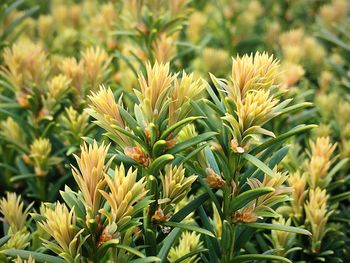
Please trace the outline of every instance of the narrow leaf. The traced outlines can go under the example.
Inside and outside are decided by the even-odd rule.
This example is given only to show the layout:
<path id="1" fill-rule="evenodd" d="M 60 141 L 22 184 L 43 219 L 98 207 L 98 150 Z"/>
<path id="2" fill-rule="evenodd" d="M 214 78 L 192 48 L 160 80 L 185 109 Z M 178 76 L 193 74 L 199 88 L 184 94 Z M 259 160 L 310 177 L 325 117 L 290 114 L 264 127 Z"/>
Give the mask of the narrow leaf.
<path id="1" fill-rule="evenodd" d="M 272 177 L 275 177 L 275 173 L 265 164 L 257 158 L 254 156 L 246 153 L 242 156 L 248 161 L 261 170 L 266 174 Z"/>
<path id="2" fill-rule="evenodd" d="M 176 213 L 170 218 L 170 221 L 173 222 L 180 222 L 192 212 L 194 211 L 206 201 L 208 200 L 209 195 L 206 193 L 196 198 L 190 202 Z"/>
<path id="3" fill-rule="evenodd" d="M 124 250 L 141 258 L 145 258 L 145 255 L 136 249 L 129 246 L 120 244 L 120 241 L 115 239 L 113 239 L 106 242 L 98 248 L 98 253 L 102 253 L 100 252 L 106 253 L 105 252 L 108 248 L 112 247 Z M 102 254 L 100 255 L 103 256 Z"/>
<path id="4" fill-rule="evenodd" d="M 4 245 L 10 238 L 12 236 L 8 235 L 6 235 L 0 239 L 0 246 Z"/>
<path id="5" fill-rule="evenodd" d="M 152 154 L 154 158 L 159 156 L 165 151 L 167 144 L 168 143 L 164 140 L 158 140 L 153 146 L 152 150 Z"/>
<path id="6" fill-rule="evenodd" d="M 197 197 L 186 205 L 172 216 L 169 221 L 175 222 L 179 222 L 181 221 L 185 218 L 191 213 L 198 209 L 205 201 L 207 201 L 209 197 L 208 193 L 205 193 Z M 165 237 L 166 236 L 162 233 L 160 233 L 157 238 L 157 243 L 160 243 Z"/>
<path id="7" fill-rule="evenodd" d="M 159 250 L 158 257 L 160 258 L 162 263 L 165 263 L 167 260 L 167 256 L 170 249 L 179 236 L 182 231 L 182 229 L 178 228 L 176 228 L 171 231 L 171 232 L 164 240 L 163 244 L 160 251 Z"/>
<path id="8" fill-rule="evenodd" d="M 248 204 L 252 201 L 261 196 L 269 193 L 274 192 L 274 188 L 268 187 L 261 187 L 263 188 L 258 188 L 249 190 L 242 193 L 232 199 L 231 204 L 231 211 L 234 212 L 238 210 Z"/>
<path id="9" fill-rule="evenodd" d="M 307 235 L 311 236 L 312 235 L 308 230 L 296 227 L 283 225 L 279 224 L 258 223 L 257 223 L 251 223 L 247 224 L 244 224 L 249 227 L 261 229 L 276 230 L 288 232 L 292 232 L 293 233 Z"/>
<path id="10" fill-rule="evenodd" d="M 210 148 L 210 147 L 207 146 L 204 151 L 205 155 L 205 156 L 210 167 L 211 168 L 216 172 L 214 173 L 220 174 L 220 170 L 215 158 L 215 157 Z"/>
<path id="11" fill-rule="evenodd" d="M 14 176 L 10 178 L 10 182 L 15 182 L 20 180 L 32 178 L 36 178 L 37 176 L 35 174 L 31 173 L 27 174 L 23 174 Z"/>
<path id="12" fill-rule="evenodd" d="M 173 227 L 177 227 L 186 230 L 197 232 L 201 234 L 207 235 L 213 237 L 215 237 L 213 233 L 205 229 L 201 228 L 197 226 L 181 223 L 173 222 L 170 221 L 162 223 L 162 225 Z"/>
<path id="13" fill-rule="evenodd" d="M 206 117 L 199 116 L 195 116 L 193 117 L 189 117 L 182 120 L 174 124 L 164 131 L 161 136 L 160 139 L 164 139 L 163 140 L 167 139 L 168 136 L 177 129 L 186 125 L 198 119 L 202 119 Z"/>
<path id="14" fill-rule="evenodd" d="M 152 256 L 149 257 L 141 258 L 134 260 L 133 260 L 128 263 L 144 263 L 159 262 L 161 261 L 160 258 Z"/>
<path id="15" fill-rule="evenodd" d="M 222 114 L 225 114 L 225 110 L 224 107 L 217 96 L 214 91 L 209 84 L 209 83 L 206 82 L 206 88 L 210 96 L 211 97 L 215 104 L 220 110 Z M 212 80 L 215 86 L 217 87 L 223 84 L 223 82 L 219 82 L 221 81 L 215 77 L 215 76 L 210 73 L 209 73 Z"/>
<path id="16" fill-rule="evenodd" d="M 28 17 L 32 16 L 35 12 L 39 10 L 39 7 L 37 6 L 35 6 L 30 9 L 24 12 L 24 14 L 10 23 L 5 29 L 2 34 L 0 38 L 2 40 L 6 38 L 15 28 L 16 27 L 21 23 Z"/>
<path id="17" fill-rule="evenodd" d="M 249 152 L 251 155 L 255 155 L 259 153 L 269 147 L 282 141 L 284 141 L 293 136 L 306 131 L 317 127 L 317 125 L 316 125 L 310 124 L 312 125 L 301 125 L 297 127 L 290 131 L 280 135 L 275 138 L 270 139 L 266 141 L 262 144 L 253 149 Z"/>
<path id="18" fill-rule="evenodd" d="M 215 132 L 207 132 L 200 135 L 185 141 L 181 142 L 177 144 L 172 148 L 168 151 L 168 153 L 173 154 L 180 152 L 187 149 L 200 143 L 208 140 L 218 134 Z"/>
<path id="19" fill-rule="evenodd" d="M 292 263 L 293 262 L 284 257 L 273 255 L 254 254 L 245 254 L 247 255 L 243 255 L 237 256 L 235 257 L 232 262 L 238 263 L 245 262 L 251 262 L 254 260 L 269 260 L 273 261 L 282 262 Z"/>
<path id="20" fill-rule="evenodd" d="M 184 260 L 200 253 L 206 252 L 209 250 L 202 248 L 195 250 L 190 252 L 174 261 L 173 263 L 180 263 L 184 261 Z"/>
<path id="21" fill-rule="evenodd" d="M 348 192 L 344 192 L 340 194 L 336 195 L 330 197 L 329 201 L 335 203 L 345 200 L 350 199 L 350 191 L 346 191 Z"/>
<path id="22" fill-rule="evenodd" d="M 345 158 L 343 159 L 336 164 L 330 171 L 327 176 L 327 177 L 331 178 L 340 170 L 347 164 L 349 160 L 348 158 Z"/>
<path id="23" fill-rule="evenodd" d="M 156 175 L 157 175 L 160 170 L 168 163 L 174 159 L 174 156 L 170 154 L 166 154 L 162 155 L 153 161 L 149 168 L 149 174 Z"/>
<path id="24" fill-rule="evenodd" d="M 280 111 L 278 115 L 294 113 L 295 112 L 305 108 L 310 107 L 314 104 L 313 103 L 307 102 L 302 102 L 304 103 L 300 103 L 286 108 Z"/>

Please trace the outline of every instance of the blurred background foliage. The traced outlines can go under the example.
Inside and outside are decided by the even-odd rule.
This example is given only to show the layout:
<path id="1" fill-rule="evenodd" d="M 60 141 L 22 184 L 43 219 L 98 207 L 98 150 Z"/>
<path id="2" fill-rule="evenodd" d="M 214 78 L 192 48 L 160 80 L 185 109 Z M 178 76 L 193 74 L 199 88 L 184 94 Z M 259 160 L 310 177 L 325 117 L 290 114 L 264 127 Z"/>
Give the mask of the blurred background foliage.
<path id="1" fill-rule="evenodd" d="M 349 193 L 350 121 L 350 70 L 350 3 L 345 0 L 286 0 L 282 1 L 262 0 L 230 1 L 181 0 L 69 1 L 42 1 L 18 0 L 1 2 L 0 15 L 0 49 L 1 53 L 0 96 L 0 157 L 1 195 L 10 190 L 21 194 L 27 205 L 33 201 L 36 208 L 40 207 L 40 201 L 51 202 L 61 199 L 59 192 L 66 185 L 75 188 L 70 164 L 75 164 L 73 153 L 80 155 L 80 146 L 84 141 L 91 142 L 90 137 L 100 141 L 105 140 L 102 129 L 95 125 L 85 109 L 89 103 L 91 95 L 99 90 L 100 83 L 109 86 L 114 96 L 127 109 L 133 109 L 140 99 L 132 90 L 138 89 L 139 73 L 147 73 L 146 62 L 170 63 L 170 72 L 193 72 L 195 77 L 202 77 L 212 86 L 217 86 L 218 80 L 210 76 L 208 71 L 218 78 L 231 79 L 231 57 L 265 51 L 275 55 L 280 61 L 282 70 L 278 78 L 285 92 L 277 95 L 284 100 L 293 99 L 289 107 L 296 106 L 289 113 L 275 118 L 263 127 L 278 136 L 288 132 L 298 125 L 318 124 L 318 127 L 287 140 L 289 151 L 275 148 L 278 167 L 289 172 L 288 185 L 303 192 L 298 196 L 292 193 L 293 200 L 278 208 L 278 212 L 286 217 L 278 223 L 306 228 L 314 234 L 315 240 L 305 236 L 294 236 L 275 230 L 258 232 L 243 249 L 253 254 L 274 253 L 288 257 L 294 261 L 313 262 L 319 261 L 344 262 L 350 257 L 349 226 L 350 220 Z M 211 95 L 207 89 L 206 98 L 197 104 L 197 115 L 200 107 L 208 118 L 214 118 L 205 99 L 215 103 L 222 87 L 216 88 Z M 207 122 L 198 119 L 195 128 L 199 133 L 208 131 Z M 197 195 L 205 190 L 197 181 L 190 193 Z M 317 202 L 311 200 L 311 195 L 320 197 L 326 205 L 317 207 Z M 319 222 L 312 222 L 310 210 L 318 211 Z M 312 227 L 323 223 L 325 227 L 321 235 Z M 315 181 L 306 181 L 304 174 L 317 174 Z M 209 203 L 204 208 L 210 214 L 216 214 Z M 123 153 L 116 158 L 116 162 L 126 161 Z M 257 156 L 265 162 L 270 156 Z M 184 130 L 184 136 L 191 134 L 191 130 Z M 327 192 L 316 191 L 317 186 Z M 313 102 L 312 107 L 305 102 Z M 194 162 L 201 164 L 200 158 Z"/>

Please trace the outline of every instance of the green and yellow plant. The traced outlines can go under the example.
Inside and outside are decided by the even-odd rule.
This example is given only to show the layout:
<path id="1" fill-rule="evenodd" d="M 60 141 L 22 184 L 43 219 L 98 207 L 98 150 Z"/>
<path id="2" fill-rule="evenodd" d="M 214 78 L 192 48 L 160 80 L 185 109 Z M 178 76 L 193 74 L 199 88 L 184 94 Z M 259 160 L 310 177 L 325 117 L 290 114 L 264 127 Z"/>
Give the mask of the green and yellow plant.
<path id="1" fill-rule="evenodd" d="M 37 3 L 31 0 L 12 0 L 0 5 L 0 194 L 0 215 L 1 219 L 0 262 L 129 262 L 134 263 L 165 262 L 346 262 L 350 255 L 349 165 L 350 127 L 347 118 L 350 112 L 349 91 L 349 5 L 346 0 L 312 1 L 276 1 L 268 0 L 226 1 L 176 0 L 70 1 L 58 0 Z"/>

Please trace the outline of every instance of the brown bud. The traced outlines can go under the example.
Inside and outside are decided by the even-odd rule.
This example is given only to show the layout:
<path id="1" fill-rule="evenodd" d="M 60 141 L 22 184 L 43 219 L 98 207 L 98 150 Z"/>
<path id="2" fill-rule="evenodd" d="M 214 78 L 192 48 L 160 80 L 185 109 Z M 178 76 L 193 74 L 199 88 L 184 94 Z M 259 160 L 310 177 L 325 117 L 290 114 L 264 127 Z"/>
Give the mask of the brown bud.
<path id="1" fill-rule="evenodd" d="M 138 147 L 137 146 L 135 147 L 127 147 L 124 149 L 124 153 L 129 157 L 136 161 L 137 162 L 144 165 L 144 166 L 148 166 L 150 162 L 150 158 Z"/>
<path id="2" fill-rule="evenodd" d="M 243 222 L 244 223 L 249 223 L 256 222 L 258 218 L 258 217 L 253 210 L 254 209 L 250 207 L 246 207 L 248 208 L 245 208 L 241 211 L 236 211 L 236 212 L 232 214 L 232 222 L 235 223 Z"/>
<path id="3" fill-rule="evenodd" d="M 30 158 L 27 154 L 23 154 L 22 156 L 22 160 L 27 164 L 32 164 L 32 160 Z"/>
<path id="4" fill-rule="evenodd" d="M 113 40 L 108 40 L 107 43 L 107 47 L 110 49 L 115 49 L 117 46 L 117 42 L 116 41 L 112 39 Z"/>
<path id="5" fill-rule="evenodd" d="M 112 235 L 109 233 L 108 232 L 107 226 L 106 228 L 104 228 L 99 238 L 99 240 L 97 245 L 98 247 L 104 243 L 112 239 Z"/>
<path id="6" fill-rule="evenodd" d="M 26 94 L 22 92 L 21 92 L 17 94 L 16 93 L 16 98 L 19 105 L 23 108 L 28 108 L 29 104 L 28 98 L 27 94 Z"/>
<path id="7" fill-rule="evenodd" d="M 170 215 L 165 215 L 162 209 L 160 208 L 158 208 L 155 212 L 155 213 L 152 217 L 152 221 L 157 222 L 166 222 L 170 217 Z"/>
<path id="8" fill-rule="evenodd" d="M 150 141 L 151 134 L 150 133 L 150 128 L 149 127 L 145 127 L 145 129 L 144 130 L 147 141 Z"/>
<path id="9" fill-rule="evenodd" d="M 244 153 L 245 151 L 244 147 L 240 146 L 237 141 L 236 139 L 232 139 L 230 143 L 231 145 L 231 150 L 232 148 L 233 152 L 238 153 Z"/>
<path id="10" fill-rule="evenodd" d="M 206 169 L 207 175 L 206 180 L 209 187 L 213 189 L 221 188 L 225 183 L 225 181 L 219 175 L 215 173 L 213 169 L 209 168 Z"/>
<path id="11" fill-rule="evenodd" d="M 149 31 L 148 27 L 144 24 L 144 23 L 140 22 L 135 25 L 135 29 L 136 29 L 143 34 L 147 34 Z"/>
<path id="12" fill-rule="evenodd" d="M 166 139 L 166 148 L 169 149 L 173 147 L 176 143 L 176 139 L 174 137 L 173 139 L 173 134 L 171 133 Z"/>
<path id="13" fill-rule="evenodd" d="M 118 72 L 114 74 L 113 78 L 116 82 L 120 82 L 122 79 L 122 74 L 119 72 Z"/>
<path id="14" fill-rule="evenodd" d="M 36 176 L 41 177 L 43 177 L 47 175 L 47 171 L 43 171 L 40 167 L 35 167 L 35 172 Z"/>

